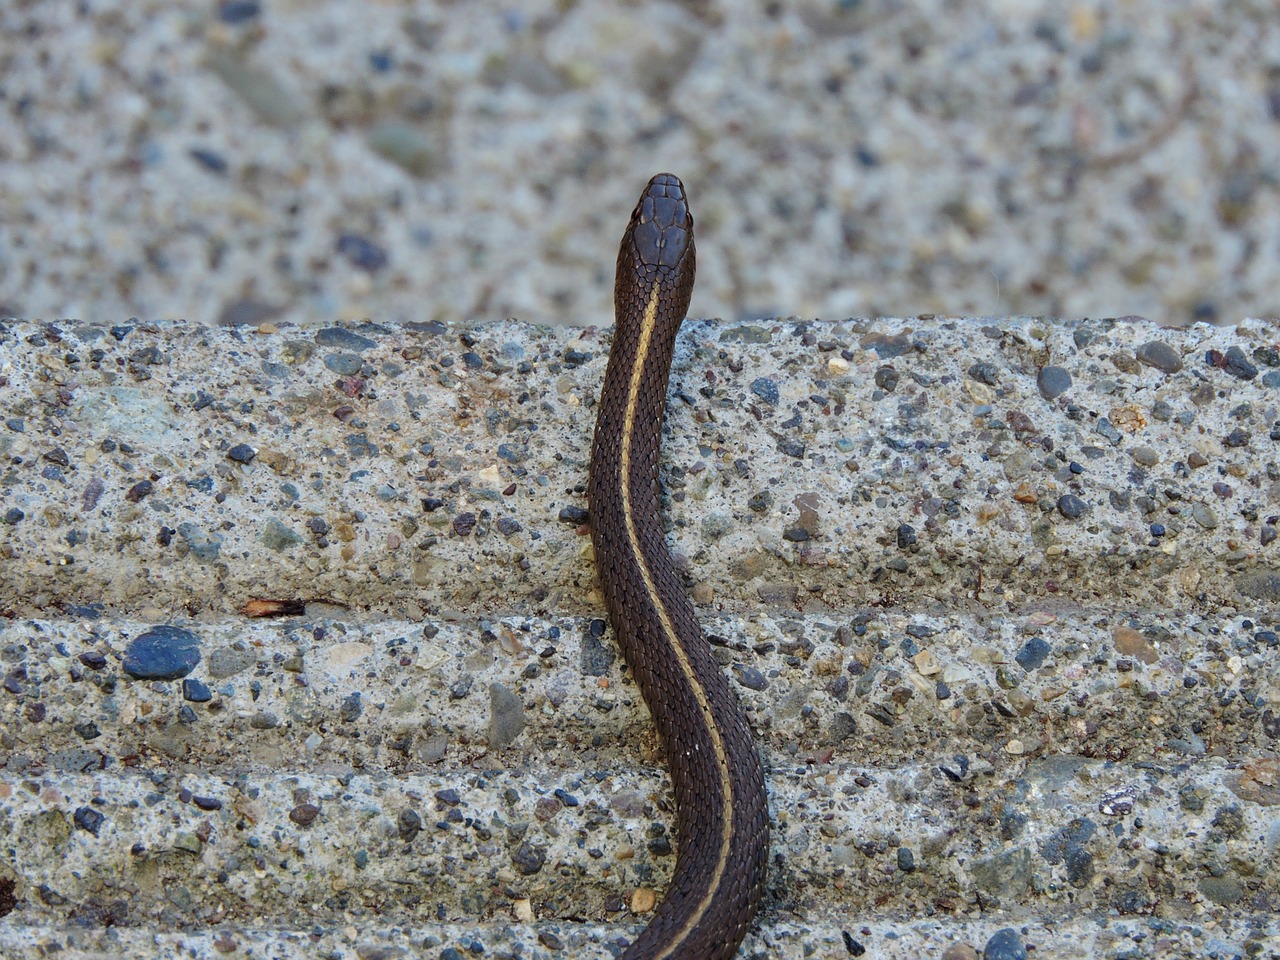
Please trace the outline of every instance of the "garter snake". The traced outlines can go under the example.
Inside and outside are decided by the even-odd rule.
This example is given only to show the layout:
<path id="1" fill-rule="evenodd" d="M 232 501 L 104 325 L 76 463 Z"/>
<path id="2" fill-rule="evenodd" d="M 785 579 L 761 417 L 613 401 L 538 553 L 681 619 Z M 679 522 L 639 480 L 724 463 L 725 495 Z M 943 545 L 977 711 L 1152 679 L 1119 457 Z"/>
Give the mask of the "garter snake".
<path id="1" fill-rule="evenodd" d="M 654 720 L 669 765 L 676 805 L 677 861 L 667 895 L 648 924 L 623 955 L 623 960 L 728 960 L 736 951 L 762 899 L 768 852 L 768 811 L 762 764 L 736 697 L 711 652 L 666 545 L 658 511 L 658 464 L 668 382 L 676 337 L 689 305 L 695 270 L 693 222 L 681 180 L 661 173 L 650 180 L 633 213 L 619 250 L 615 287 L 616 326 L 601 395 L 591 457 L 588 492 L 590 527 L 599 578 L 617 640 Z"/>

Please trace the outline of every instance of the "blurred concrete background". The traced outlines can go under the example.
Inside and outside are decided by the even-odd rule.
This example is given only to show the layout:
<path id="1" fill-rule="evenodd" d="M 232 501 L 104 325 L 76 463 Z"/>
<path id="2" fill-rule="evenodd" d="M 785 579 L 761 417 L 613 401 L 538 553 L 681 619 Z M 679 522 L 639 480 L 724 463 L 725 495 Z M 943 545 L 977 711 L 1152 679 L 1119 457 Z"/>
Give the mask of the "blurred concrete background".
<path id="1" fill-rule="evenodd" d="M 36 318 L 325 322 L 358 316 L 384 321 L 519 319 L 578 324 L 611 323 L 612 265 L 617 236 L 646 177 L 667 168 L 685 178 L 699 224 L 700 278 L 691 313 L 735 319 L 782 314 L 828 318 L 882 314 L 1142 316 L 1168 325 L 1280 313 L 1280 6 L 1275 0 L 1098 2 L 831 0 L 773 3 L 384 2 L 367 4 L 257 0 L 45 3 L 11 0 L 0 6 L 0 312 Z"/>

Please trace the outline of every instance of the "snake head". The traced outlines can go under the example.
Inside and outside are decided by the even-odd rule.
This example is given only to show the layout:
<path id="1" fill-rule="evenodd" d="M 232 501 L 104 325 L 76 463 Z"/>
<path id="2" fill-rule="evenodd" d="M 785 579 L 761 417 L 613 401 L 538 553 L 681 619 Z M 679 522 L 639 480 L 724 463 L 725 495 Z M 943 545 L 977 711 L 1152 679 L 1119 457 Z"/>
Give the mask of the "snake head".
<path id="1" fill-rule="evenodd" d="M 694 252 L 693 237 L 693 221 L 684 187 L 678 177 L 668 173 L 659 173 L 650 180 L 636 206 L 624 238 L 623 252 L 630 248 L 632 268 L 647 267 L 664 273 L 685 270 L 692 273 Z"/>

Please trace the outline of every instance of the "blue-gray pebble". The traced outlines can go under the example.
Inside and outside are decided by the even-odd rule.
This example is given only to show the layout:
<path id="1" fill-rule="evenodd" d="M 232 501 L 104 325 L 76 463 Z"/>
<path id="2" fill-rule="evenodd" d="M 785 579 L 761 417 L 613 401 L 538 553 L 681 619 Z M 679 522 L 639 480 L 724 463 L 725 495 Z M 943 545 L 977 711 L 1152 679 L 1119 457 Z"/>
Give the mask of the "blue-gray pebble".
<path id="1" fill-rule="evenodd" d="M 1028 954 L 1026 948 L 1016 931 L 1011 928 L 1004 928 L 992 936 L 987 943 L 983 952 L 983 960 L 1027 960 Z"/>
<path id="2" fill-rule="evenodd" d="M 1143 363 L 1167 374 L 1177 373 L 1182 369 L 1183 363 L 1180 355 L 1173 347 L 1162 341 L 1150 341 L 1140 346 L 1136 352 L 1137 359 Z"/>
<path id="3" fill-rule="evenodd" d="M 371 273 L 375 272 L 386 266 L 389 258 L 386 252 L 382 247 L 365 237 L 355 234 L 344 234 L 339 237 L 336 246 L 337 252 L 348 260 L 353 266 Z"/>
<path id="4" fill-rule="evenodd" d="M 315 335 L 315 342 L 320 345 L 358 351 L 370 349 L 378 346 L 376 341 L 339 327 L 328 327 L 320 329 Z"/>
<path id="5" fill-rule="evenodd" d="M 213 694 L 209 687 L 198 679 L 188 677 L 184 679 L 182 689 L 184 699 L 190 702 L 204 703 L 212 700 Z"/>
<path id="6" fill-rule="evenodd" d="M 1050 644 L 1041 637 L 1033 637 L 1025 643 L 1021 649 L 1015 656 L 1015 660 L 1022 668 L 1028 672 L 1039 668 L 1046 661 L 1052 648 Z"/>
<path id="7" fill-rule="evenodd" d="M 1059 498 L 1057 503 L 1057 507 L 1062 516 L 1068 519 L 1077 519 L 1085 513 L 1087 508 L 1084 502 L 1079 498 L 1070 494 L 1066 494 Z"/>
<path id="8" fill-rule="evenodd" d="M 196 558 L 206 562 L 215 561 L 223 548 L 223 538 L 199 527 L 187 519 L 178 524 L 178 532 Z"/>
<path id="9" fill-rule="evenodd" d="M 1044 399 L 1051 400 L 1056 398 L 1071 388 L 1072 380 L 1070 373 L 1064 368 L 1056 366 L 1046 366 L 1040 370 L 1037 379 L 1037 388 Z"/>
<path id="10" fill-rule="evenodd" d="M 1231 375 L 1244 380 L 1251 380 L 1257 376 L 1258 369 L 1245 355 L 1240 347 L 1232 345 L 1225 353 L 1226 371 Z"/>
<path id="11" fill-rule="evenodd" d="M 761 378 L 754 379 L 750 387 L 751 392 L 766 402 L 771 405 L 776 405 L 779 400 L 779 389 L 775 381 L 769 378 Z"/>
<path id="12" fill-rule="evenodd" d="M 150 629 L 131 641 L 126 650 L 123 665 L 124 672 L 131 677 L 142 680 L 169 680 L 186 677 L 201 661 L 199 637 L 190 631 L 173 626 L 161 625 Z"/>
<path id="13" fill-rule="evenodd" d="M 351 376 L 359 373 L 363 366 L 363 361 L 358 355 L 351 353 L 333 353 L 324 355 L 323 361 L 326 367 L 335 373 L 344 376 Z"/>

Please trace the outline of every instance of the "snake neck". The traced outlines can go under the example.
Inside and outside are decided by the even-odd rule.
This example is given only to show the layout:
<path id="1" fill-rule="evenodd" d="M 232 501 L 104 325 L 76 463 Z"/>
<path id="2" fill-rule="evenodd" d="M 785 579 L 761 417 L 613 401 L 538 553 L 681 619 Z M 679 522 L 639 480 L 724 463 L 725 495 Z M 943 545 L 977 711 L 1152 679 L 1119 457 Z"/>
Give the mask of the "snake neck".
<path id="1" fill-rule="evenodd" d="M 662 428 L 665 420 L 666 396 L 676 331 L 655 327 L 647 331 L 627 326 L 616 333 L 602 392 L 595 434 L 590 485 L 593 501 L 598 497 L 610 502 L 619 501 L 625 496 L 636 514 L 656 520 L 658 500 L 658 470 Z M 628 488 L 605 493 L 604 486 L 626 483 Z"/>

